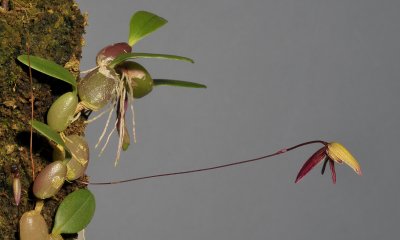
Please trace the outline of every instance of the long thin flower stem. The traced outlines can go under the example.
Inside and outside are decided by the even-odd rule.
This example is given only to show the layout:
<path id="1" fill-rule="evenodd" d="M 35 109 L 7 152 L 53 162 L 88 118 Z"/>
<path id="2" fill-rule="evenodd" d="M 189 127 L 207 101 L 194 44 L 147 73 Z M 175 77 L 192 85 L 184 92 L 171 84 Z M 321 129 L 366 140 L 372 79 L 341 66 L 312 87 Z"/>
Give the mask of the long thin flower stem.
<path id="1" fill-rule="evenodd" d="M 27 38 L 26 47 L 28 60 L 29 76 L 30 83 L 30 87 L 31 93 L 30 91 L 31 105 L 31 122 L 33 121 L 34 117 L 34 99 L 35 101 L 33 90 L 32 70 L 31 66 L 30 57 L 30 40 L 29 31 L 27 31 Z M 34 181 L 35 177 L 35 165 L 33 157 L 33 127 L 31 123 L 30 126 L 30 135 L 29 154 L 31 162 L 32 178 Z"/>
<path id="2" fill-rule="evenodd" d="M 90 182 L 80 181 L 85 184 L 98 185 L 107 185 L 124 183 L 147 179 L 175 175 L 180 175 L 190 173 L 200 172 L 212 170 L 222 168 L 238 165 L 244 164 L 257 161 L 271 157 L 279 155 L 298 148 L 307 145 L 318 143 L 325 145 L 327 144 L 327 142 L 319 140 L 314 140 L 316 141 L 310 141 L 306 142 L 287 148 L 282 149 L 274 153 L 267 155 L 251 159 L 220 165 L 211 167 L 204 168 L 191 170 L 177 172 L 165 173 L 160 174 L 141 177 L 123 180 L 107 182 Z"/>

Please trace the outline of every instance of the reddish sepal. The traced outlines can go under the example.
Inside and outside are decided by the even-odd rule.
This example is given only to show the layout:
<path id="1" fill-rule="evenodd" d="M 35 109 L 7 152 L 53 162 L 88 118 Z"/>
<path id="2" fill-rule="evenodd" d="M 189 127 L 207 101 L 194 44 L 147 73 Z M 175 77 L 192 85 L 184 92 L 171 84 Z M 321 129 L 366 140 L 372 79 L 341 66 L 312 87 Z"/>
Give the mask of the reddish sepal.
<path id="1" fill-rule="evenodd" d="M 324 146 L 312 155 L 305 163 L 300 170 L 296 178 L 295 183 L 296 183 L 300 180 L 323 159 L 326 155 L 326 146 Z"/>

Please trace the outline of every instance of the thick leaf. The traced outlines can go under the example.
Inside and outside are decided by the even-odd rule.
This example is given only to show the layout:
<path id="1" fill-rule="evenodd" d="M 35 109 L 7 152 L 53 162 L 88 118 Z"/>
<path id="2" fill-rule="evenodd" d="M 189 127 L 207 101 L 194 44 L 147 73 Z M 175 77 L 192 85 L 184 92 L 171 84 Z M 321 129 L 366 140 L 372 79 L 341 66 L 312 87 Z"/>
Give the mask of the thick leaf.
<path id="1" fill-rule="evenodd" d="M 75 90 L 77 84 L 76 80 L 72 74 L 67 70 L 63 67 L 59 65 L 52 61 L 35 56 L 30 56 L 29 59 L 31 68 L 50 76 L 59 79 L 68 83 L 72 85 Z M 20 55 L 18 58 L 19 61 L 28 66 L 29 66 L 28 55 Z"/>
<path id="2" fill-rule="evenodd" d="M 163 54 L 142 53 L 141 53 L 123 53 L 125 54 L 121 54 L 112 61 L 109 65 L 110 67 L 114 67 L 120 63 L 129 59 L 146 58 L 166 59 L 173 60 L 185 61 L 187 62 L 194 63 L 194 61 L 192 59 L 185 57 L 173 55 Z"/>
<path id="3" fill-rule="evenodd" d="M 164 79 L 153 79 L 153 81 L 155 86 L 164 85 L 178 87 L 197 88 L 207 88 L 207 86 L 202 84 L 192 82 L 176 80 Z"/>
<path id="4" fill-rule="evenodd" d="M 88 225 L 92 218 L 94 214 L 95 210 L 95 199 L 93 194 L 89 190 L 85 189 L 78 189 L 67 196 L 61 203 L 57 211 L 55 218 L 55 223 L 51 234 L 57 235 L 63 233 L 76 233 L 84 229 Z"/>
<path id="5" fill-rule="evenodd" d="M 132 15 L 130 22 L 130 31 L 128 41 L 129 45 L 133 45 L 147 35 L 153 32 L 167 23 L 167 20 L 156 15 L 152 13 L 144 11 L 139 11 Z"/>
<path id="6" fill-rule="evenodd" d="M 66 153 L 66 158 L 71 158 L 71 154 L 69 150 L 66 146 L 64 142 L 60 136 L 59 133 L 49 127 L 48 125 L 36 120 L 33 120 L 32 123 L 32 127 L 41 134 L 50 140 L 61 146 L 65 149 Z"/>

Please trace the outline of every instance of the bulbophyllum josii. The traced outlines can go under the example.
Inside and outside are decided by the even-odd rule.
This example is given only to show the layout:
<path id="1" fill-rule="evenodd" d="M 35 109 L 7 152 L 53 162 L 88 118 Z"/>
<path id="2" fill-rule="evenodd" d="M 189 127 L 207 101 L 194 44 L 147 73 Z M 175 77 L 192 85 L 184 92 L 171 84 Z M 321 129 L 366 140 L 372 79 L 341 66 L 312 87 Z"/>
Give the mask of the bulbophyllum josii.
<path id="1" fill-rule="evenodd" d="M 44 203 L 41 199 L 53 198 L 62 187 L 65 181 L 73 181 L 86 182 L 79 180 L 84 174 L 89 162 L 89 148 L 87 142 L 82 136 L 74 135 L 65 136 L 63 132 L 79 115 L 82 110 L 100 111 L 110 104 L 109 115 L 105 129 L 99 139 L 100 143 L 107 130 L 114 109 L 116 111 L 117 119 L 100 153 L 103 151 L 116 128 L 119 135 L 117 154 L 115 163 L 119 161 L 121 150 L 127 150 L 130 143 L 129 135 L 125 118 L 128 105 L 133 110 L 133 101 L 149 94 L 155 86 L 162 85 L 197 88 L 205 88 L 205 85 L 177 80 L 159 79 L 153 79 L 148 72 L 142 65 L 128 60 L 139 58 L 152 58 L 169 59 L 193 62 L 191 59 L 174 55 L 141 53 L 132 53 L 132 46 L 143 37 L 165 24 L 166 20 L 148 12 L 140 11 L 132 16 L 128 43 L 123 42 L 110 45 L 100 50 L 96 58 L 96 67 L 85 76 L 78 85 L 74 77 L 67 70 L 51 61 L 30 55 L 21 55 L 18 59 L 31 68 L 68 83 L 72 86 L 72 91 L 65 93 L 58 98 L 49 109 L 47 116 L 47 124 L 32 119 L 31 124 L 33 128 L 46 137 L 54 144 L 53 161 L 42 169 L 35 179 L 32 188 L 33 194 L 36 198 L 36 209 L 23 214 L 20 220 L 20 240 L 45 239 L 62 239 L 61 234 L 66 233 L 76 233 L 85 228 L 93 216 L 95 205 L 94 197 L 87 189 L 78 189 L 67 195 L 58 208 L 51 233 L 48 233 L 48 228 L 40 212 Z M 339 143 L 317 140 L 302 143 L 291 147 L 279 150 L 274 153 L 256 158 L 214 166 L 184 171 L 163 173 L 119 181 L 98 183 L 90 182 L 98 185 L 123 183 L 159 177 L 201 172 L 249 163 L 279 155 L 310 144 L 322 144 L 323 146 L 307 160 L 296 177 L 296 183 L 319 163 L 324 159 L 323 173 L 328 162 L 332 172 L 332 181 L 336 183 L 336 174 L 334 163 L 345 163 L 361 176 L 361 168 L 357 161 L 347 149 Z M 14 198 L 17 206 L 21 199 L 21 184 L 17 167 L 12 167 Z M 133 136 L 135 137 L 135 124 L 133 119 Z M 0 183 L 5 178 L 0 176 Z"/>
<path id="2" fill-rule="evenodd" d="M 201 84 L 183 81 L 162 79 L 153 80 L 148 71 L 140 64 L 130 59 L 149 58 L 167 59 L 184 61 L 193 63 L 192 59 L 180 56 L 164 54 L 142 53 L 132 52 L 132 46 L 147 35 L 156 30 L 168 22 L 164 19 L 151 13 L 143 11 L 139 11 L 132 16 L 130 24 L 130 32 L 128 42 L 121 42 L 109 45 L 101 49 L 96 57 L 96 68 L 89 70 L 88 74 L 82 78 L 78 85 L 78 93 L 81 100 L 77 108 L 77 113 L 84 109 L 95 111 L 102 109 L 109 103 L 110 107 L 91 120 L 86 122 L 90 122 L 108 112 L 108 117 L 104 129 L 99 138 L 96 147 L 96 149 L 105 138 L 104 143 L 99 155 L 102 154 L 112 135 L 116 129 L 119 136 L 118 141 L 118 147 L 115 160 L 115 164 L 117 164 L 122 150 L 126 150 L 130 143 L 130 138 L 125 118 L 128 105 L 132 112 L 132 130 L 134 142 L 136 142 L 136 136 L 133 104 L 135 99 L 141 98 L 147 95 L 153 90 L 153 86 L 162 85 L 167 85 L 180 87 L 201 88 L 207 87 Z M 106 137 L 113 110 L 116 111 L 117 119 Z"/>
<path id="3" fill-rule="evenodd" d="M 117 119 L 106 139 L 100 152 L 100 156 L 104 150 L 116 128 L 119 135 L 118 146 L 115 164 L 119 159 L 121 150 L 127 150 L 130 141 L 125 119 L 125 113 L 129 106 L 133 113 L 133 99 L 141 98 L 151 92 L 154 86 L 163 85 L 194 88 L 205 88 L 205 85 L 184 81 L 164 79 L 152 79 L 146 68 L 131 60 L 141 58 L 150 58 L 176 60 L 193 63 L 192 59 L 176 55 L 132 52 L 132 46 L 144 37 L 166 24 L 166 20 L 152 13 L 140 11 L 133 14 L 131 18 L 128 42 L 121 42 L 109 45 L 101 49 L 96 57 L 96 67 L 92 69 L 77 83 L 76 78 L 67 69 L 50 60 L 38 56 L 24 55 L 19 56 L 18 60 L 29 67 L 56 79 L 66 82 L 72 87 L 72 91 L 65 93 L 56 99 L 50 108 L 47 115 L 47 125 L 35 122 L 32 126 L 41 133 L 53 140 L 58 135 L 65 137 L 64 132 L 72 122 L 79 118 L 82 111 L 104 111 L 86 123 L 90 123 L 108 111 L 108 119 L 96 147 L 101 143 L 106 134 L 114 108 L 117 114 Z M 135 124 L 134 117 L 132 117 L 133 135 L 135 142 Z M 110 108 L 104 110 L 108 104 Z"/>
<path id="4" fill-rule="evenodd" d="M 96 149 L 98 147 L 105 135 L 110 122 L 113 110 L 116 109 L 117 119 L 106 139 L 103 147 L 100 152 L 101 155 L 108 143 L 116 128 L 119 136 L 118 141 L 118 146 L 115 164 L 119 160 L 121 149 L 126 150 L 130 143 L 129 134 L 125 125 L 125 112 L 130 104 L 133 113 L 133 93 L 133 86 L 124 76 L 120 71 L 116 72 L 117 67 L 113 68 L 108 66 L 117 56 L 130 52 L 132 48 L 126 43 L 122 42 L 107 46 L 100 50 L 96 57 L 97 67 L 89 72 L 81 81 L 78 85 L 78 91 L 81 101 L 78 111 L 82 109 L 87 109 L 97 111 L 109 104 L 112 106 L 108 109 L 109 113 L 106 125 L 96 145 Z M 134 120 L 132 120 L 133 124 L 133 129 L 134 139 L 136 139 L 135 135 Z M 108 111 L 104 110 L 99 116 Z M 123 65 L 128 62 L 123 62 L 119 65 Z"/>
<path id="5" fill-rule="evenodd" d="M 83 109 L 88 109 L 93 111 L 97 111 L 101 109 L 110 102 L 114 102 L 117 95 L 117 89 L 119 81 L 119 77 L 116 73 L 114 69 L 108 66 L 116 57 L 122 54 L 131 52 L 132 47 L 125 42 L 121 42 L 107 46 L 100 50 L 96 57 L 97 67 L 84 72 L 88 72 L 78 84 L 78 93 L 81 100 L 80 105 L 77 109 L 78 112 Z"/>

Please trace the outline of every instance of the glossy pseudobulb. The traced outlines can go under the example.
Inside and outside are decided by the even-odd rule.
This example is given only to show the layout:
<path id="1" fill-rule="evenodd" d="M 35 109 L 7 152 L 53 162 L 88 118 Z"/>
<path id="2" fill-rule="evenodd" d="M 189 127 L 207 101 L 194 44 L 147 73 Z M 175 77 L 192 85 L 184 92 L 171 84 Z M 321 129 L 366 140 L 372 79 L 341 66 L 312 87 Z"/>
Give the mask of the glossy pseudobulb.
<path id="1" fill-rule="evenodd" d="M 46 166 L 37 176 L 34 181 L 33 188 L 33 192 L 36 197 L 40 199 L 45 199 L 53 196 L 59 191 L 63 184 L 65 180 L 67 172 L 67 166 L 63 162 L 59 161 L 55 161 Z"/>
<path id="2" fill-rule="evenodd" d="M 70 151 L 72 156 L 66 165 L 67 167 L 67 174 L 66 176 L 67 180 L 72 181 L 77 179 L 84 175 L 88 165 L 89 159 L 89 147 L 86 141 L 82 136 L 76 135 L 71 135 L 66 137 L 65 138 L 65 144 Z M 61 161 L 65 159 L 65 151 L 59 148 L 55 148 L 53 152 L 53 161 Z"/>
<path id="3" fill-rule="evenodd" d="M 109 45 L 100 50 L 96 57 L 96 61 L 98 66 L 103 66 L 107 65 L 119 55 L 124 53 L 128 53 L 132 51 L 132 48 L 128 43 L 124 42 L 119 42 L 121 43 L 117 43 Z"/>
<path id="4" fill-rule="evenodd" d="M 78 84 L 78 93 L 82 104 L 87 108 L 91 110 L 96 111 L 102 108 L 106 105 L 112 100 L 115 95 L 116 85 L 117 87 L 118 76 L 114 70 L 110 68 L 105 67 L 101 67 L 92 71 L 85 76 Z"/>
<path id="5" fill-rule="evenodd" d="M 50 238 L 47 225 L 42 215 L 38 212 L 34 210 L 30 210 L 32 211 L 25 212 L 20 219 L 19 223 L 20 233 L 20 240 L 49 240 Z"/>
<path id="6" fill-rule="evenodd" d="M 127 61 L 118 65 L 116 68 L 117 73 L 124 76 L 128 79 L 127 81 L 130 86 L 128 90 L 132 89 L 132 93 L 131 93 L 134 98 L 139 98 L 143 97 L 151 92 L 153 88 L 153 80 L 147 70 L 142 66 L 135 62 Z"/>
<path id="7" fill-rule="evenodd" d="M 78 104 L 78 99 L 77 95 L 72 92 L 68 92 L 60 96 L 51 106 L 48 112 L 47 117 L 47 122 L 50 127 L 54 130 L 60 132 L 64 131 L 73 120 L 74 114 Z"/>

